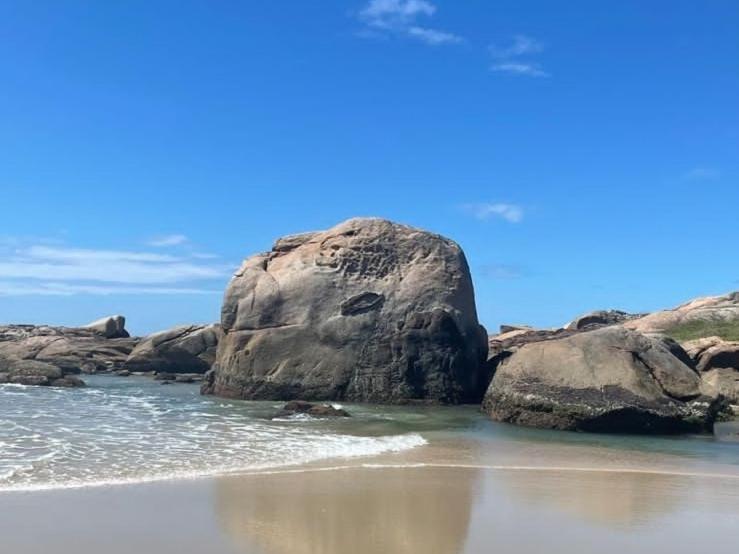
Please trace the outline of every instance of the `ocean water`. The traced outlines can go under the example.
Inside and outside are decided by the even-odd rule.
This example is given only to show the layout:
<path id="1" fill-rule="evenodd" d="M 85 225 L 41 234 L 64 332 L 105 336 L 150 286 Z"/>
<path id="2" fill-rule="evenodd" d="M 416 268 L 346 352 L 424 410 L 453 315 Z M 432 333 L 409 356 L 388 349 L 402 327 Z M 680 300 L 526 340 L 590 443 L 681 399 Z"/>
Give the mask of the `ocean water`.
<path id="1" fill-rule="evenodd" d="M 305 416 L 270 420 L 283 403 L 233 401 L 200 395 L 197 385 L 178 384 L 166 386 L 145 377 L 88 376 L 86 388 L 72 389 L 0 385 L 0 490 L 35 490 L 147 481 L 180 477 L 192 477 L 289 466 L 326 459 L 342 459 L 400 451 L 425 444 L 425 440 L 418 432 L 408 432 L 406 420 L 414 416 L 403 411 L 353 407 L 351 421 L 321 420 Z"/>
<path id="2" fill-rule="evenodd" d="M 414 407 L 347 405 L 352 418 L 320 419 L 302 416 L 272 420 L 282 402 L 245 402 L 200 395 L 197 385 L 178 384 L 167 386 L 143 377 L 88 376 L 86 388 L 70 389 L 0 385 L 0 491 L 39 490 L 141 482 L 282 469 L 323 461 L 339 464 L 394 453 L 407 453 L 407 461 L 419 447 L 447 446 L 445 464 L 476 467 L 536 469 L 544 466 L 581 466 L 586 468 L 662 466 L 673 472 L 739 472 L 739 443 L 724 439 L 739 432 L 736 426 L 728 428 L 721 439 L 711 436 L 675 437 L 639 437 L 579 434 L 527 429 L 490 422 L 476 407 Z"/>

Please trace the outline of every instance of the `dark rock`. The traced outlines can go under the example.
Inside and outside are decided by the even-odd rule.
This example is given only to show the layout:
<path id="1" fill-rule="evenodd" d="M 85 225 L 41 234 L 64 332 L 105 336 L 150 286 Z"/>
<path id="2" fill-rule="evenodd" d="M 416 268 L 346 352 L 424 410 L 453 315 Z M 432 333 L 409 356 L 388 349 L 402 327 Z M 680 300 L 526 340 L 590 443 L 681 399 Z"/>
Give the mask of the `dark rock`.
<path id="1" fill-rule="evenodd" d="M 526 331 L 533 330 L 532 326 L 522 325 L 518 325 L 502 324 L 499 328 L 499 334 L 506 334 L 515 331 Z"/>
<path id="2" fill-rule="evenodd" d="M 617 310 L 598 310 L 578 317 L 574 320 L 566 325 L 564 329 L 571 330 L 585 330 L 605 326 L 618 324 L 637 319 L 644 316 L 644 314 L 633 314 Z"/>
<path id="3" fill-rule="evenodd" d="M 124 365 L 125 370 L 133 371 L 148 371 L 152 370 L 169 373 L 204 373 L 209 370 L 215 359 L 217 346 L 220 334 L 220 327 L 216 325 L 191 325 L 177 327 L 172 329 L 156 333 L 141 340 L 126 359 Z"/>
<path id="4" fill-rule="evenodd" d="M 322 399 L 393 403 L 419 400 L 454 403 L 479 402 L 486 386 L 483 367 L 487 350 L 486 335 L 477 320 L 472 283 L 462 248 L 446 238 L 380 219 L 358 217 L 324 232 L 304 234 L 278 240 L 271 252 L 247 258 L 230 283 L 224 298 L 221 321 L 223 333 L 213 371 L 203 380 L 202 393 L 253 399 Z"/>
<path id="5" fill-rule="evenodd" d="M 350 417 L 350 413 L 343 409 L 324 404 L 315 404 L 304 401 L 297 400 L 288 402 L 274 417 L 277 418 L 286 417 L 297 414 L 306 414 L 315 417 Z"/>
<path id="6" fill-rule="evenodd" d="M 493 419 L 535 427 L 600 432 L 661 433 L 695 432 L 710 430 L 715 420 L 727 411 L 728 405 L 724 397 L 706 395 L 697 372 L 674 354 L 675 343 L 627 330 L 619 325 L 524 344 L 515 350 L 499 365 L 484 399 L 483 408 Z"/>
<path id="7" fill-rule="evenodd" d="M 129 377 L 131 374 L 131 372 L 127 370 L 120 370 L 115 372 L 115 375 L 121 377 Z"/>
<path id="8" fill-rule="evenodd" d="M 173 373 L 161 372 L 157 372 L 154 376 L 154 380 L 159 381 L 176 381 L 177 377 L 177 375 Z"/>

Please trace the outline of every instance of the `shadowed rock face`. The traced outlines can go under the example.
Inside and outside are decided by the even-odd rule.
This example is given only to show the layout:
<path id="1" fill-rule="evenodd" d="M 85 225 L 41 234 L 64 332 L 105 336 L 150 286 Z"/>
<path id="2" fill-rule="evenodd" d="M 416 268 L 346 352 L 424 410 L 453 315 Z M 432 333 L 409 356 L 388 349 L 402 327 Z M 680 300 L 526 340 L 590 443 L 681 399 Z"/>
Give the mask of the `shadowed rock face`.
<path id="1" fill-rule="evenodd" d="M 215 359 L 220 330 L 219 325 L 192 325 L 178 327 L 153 334 L 143 339 L 130 354 L 125 361 L 123 368 L 128 371 L 154 371 L 166 373 L 204 373 L 210 369 Z"/>
<path id="2" fill-rule="evenodd" d="M 732 404 L 739 405 L 739 341 L 726 341 L 716 336 L 708 337 L 686 342 L 682 345 L 693 360 L 705 383 L 714 394 L 724 395 Z"/>
<path id="3" fill-rule="evenodd" d="M 704 397 L 700 376 L 689 364 L 690 360 L 674 341 L 646 336 L 615 326 L 527 344 L 514 351 L 498 367 L 484 400 L 483 408 L 493 419 L 536 427 L 604 432 L 665 433 L 702 431 L 710 429 L 719 410 L 725 409 L 725 399 Z"/>
<path id="4" fill-rule="evenodd" d="M 389 403 L 410 401 L 479 402 L 484 388 L 482 368 L 487 349 L 486 336 L 477 320 L 472 283 L 464 254 L 456 243 L 437 235 L 374 218 L 352 219 L 324 232 L 292 236 L 278 240 L 271 251 L 247 259 L 229 284 L 222 309 L 223 337 L 219 344 L 216 364 L 203 385 L 203 392 L 243 398 L 284 399 L 337 399 Z"/>
<path id="5" fill-rule="evenodd" d="M 603 326 L 614 325 L 642 317 L 645 314 L 632 314 L 617 310 L 598 310 L 578 317 L 574 320 L 566 325 L 564 329 L 571 330 L 585 330 Z"/>

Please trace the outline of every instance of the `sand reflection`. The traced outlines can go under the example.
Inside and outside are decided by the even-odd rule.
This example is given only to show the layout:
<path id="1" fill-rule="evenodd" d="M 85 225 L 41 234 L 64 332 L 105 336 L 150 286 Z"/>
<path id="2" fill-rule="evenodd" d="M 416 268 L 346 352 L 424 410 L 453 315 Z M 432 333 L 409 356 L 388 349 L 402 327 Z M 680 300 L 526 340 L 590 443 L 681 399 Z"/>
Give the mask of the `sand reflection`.
<path id="1" fill-rule="evenodd" d="M 489 476 L 494 482 L 493 487 L 502 489 L 500 493 L 525 506 L 557 512 L 600 525 L 617 528 L 637 526 L 675 510 L 684 499 L 689 480 L 675 476 L 645 473 L 558 471 L 531 472 L 527 471 L 498 471 Z"/>
<path id="2" fill-rule="evenodd" d="M 463 551 L 468 530 L 475 492 L 479 479 L 479 471 L 388 469 L 379 470 L 355 468 L 328 472 L 313 472 L 243 477 L 220 480 L 216 486 L 216 511 L 222 525 L 237 546 L 244 552 L 254 553 L 257 548 L 266 554 L 326 554 L 405 553 L 446 554 Z"/>

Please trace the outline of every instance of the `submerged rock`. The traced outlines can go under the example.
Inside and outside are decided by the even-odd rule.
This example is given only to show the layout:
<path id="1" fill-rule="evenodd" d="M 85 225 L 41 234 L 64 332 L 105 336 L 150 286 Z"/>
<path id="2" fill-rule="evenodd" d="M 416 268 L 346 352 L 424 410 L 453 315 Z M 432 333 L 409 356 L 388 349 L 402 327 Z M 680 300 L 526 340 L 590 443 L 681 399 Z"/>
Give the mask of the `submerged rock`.
<path id="1" fill-rule="evenodd" d="M 130 372 L 152 371 L 171 373 L 204 373 L 210 369 L 215 359 L 220 332 L 220 327 L 216 325 L 190 325 L 177 327 L 150 335 L 141 340 L 126 359 L 123 367 Z"/>
<path id="2" fill-rule="evenodd" d="M 278 240 L 270 252 L 247 258 L 230 283 L 224 298 L 221 320 L 223 331 L 213 372 L 208 373 L 202 388 L 203 393 L 253 399 L 337 399 L 390 403 L 418 400 L 456 403 L 479 401 L 485 388 L 483 364 L 487 349 L 486 336 L 477 319 L 472 282 L 462 248 L 444 237 L 377 218 L 358 218 L 347 221 L 327 231 L 292 236 Z"/>
<path id="3" fill-rule="evenodd" d="M 344 409 L 325 404 L 315 404 L 304 401 L 297 400 L 286 403 L 283 407 L 274 417 L 279 418 L 299 414 L 305 414 L 317 417 L 350 417 L 350 414 Z"/>
<path id="4" fill-rule="evenodd" d="M 711 429 L 714 421 L 727 407 L 724 397 L 706 395 L 699 375 L 689 364 L 689 359 L 675 342 L 667 339 L 646 336 L 619 326 L 613 326 L 525 344 L 516 350 L 499 365 L 484 399 L 483 408 L 493 419 L 535 427 L 600 432 L 658 433 L 697 432 Z"/>

